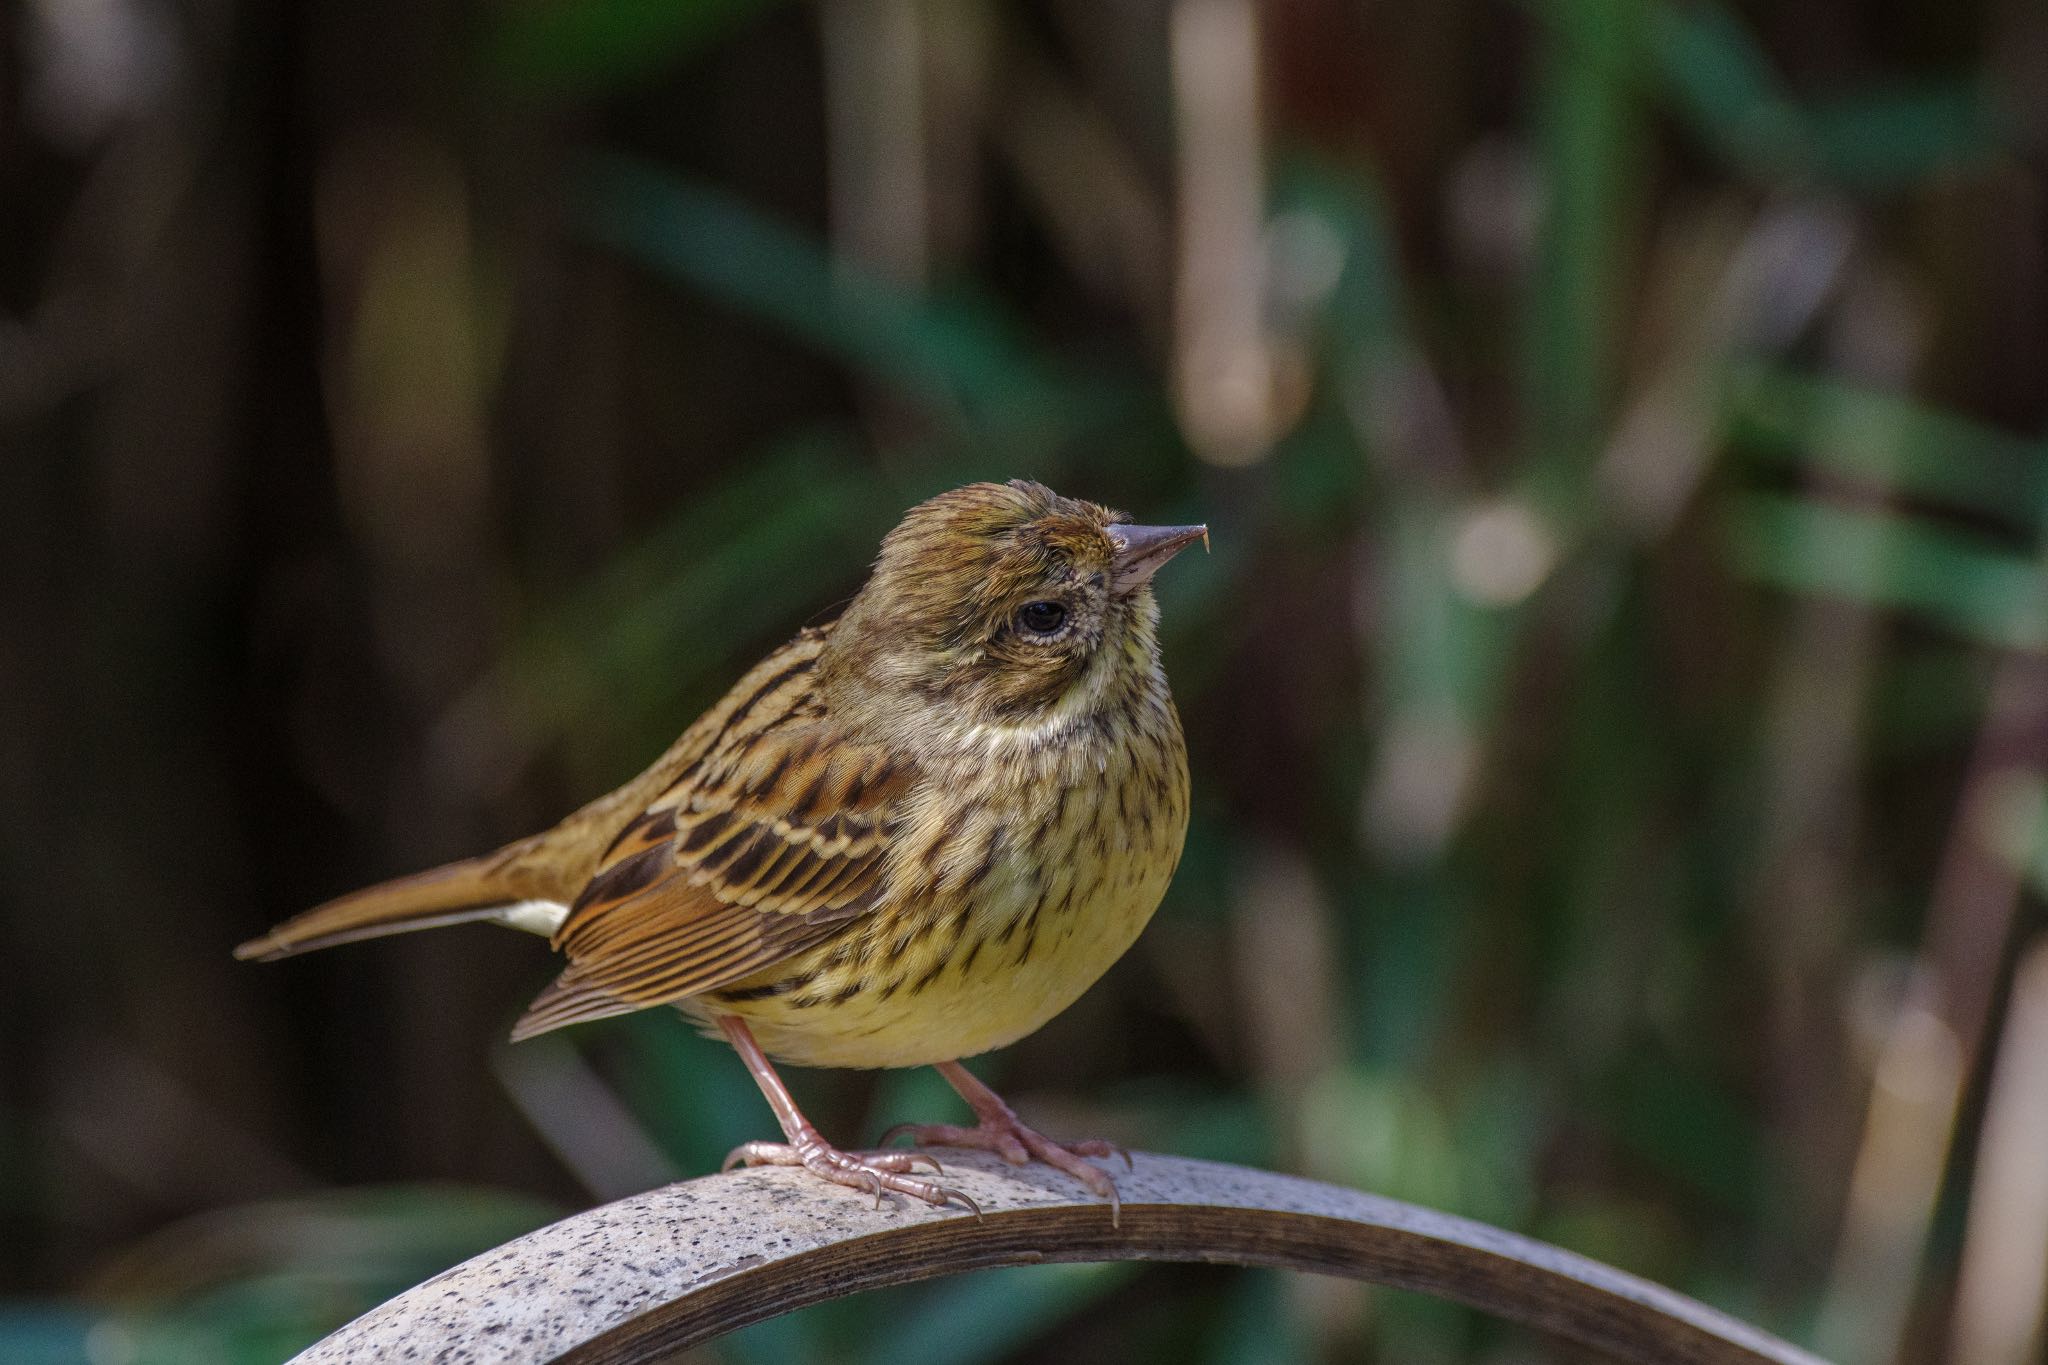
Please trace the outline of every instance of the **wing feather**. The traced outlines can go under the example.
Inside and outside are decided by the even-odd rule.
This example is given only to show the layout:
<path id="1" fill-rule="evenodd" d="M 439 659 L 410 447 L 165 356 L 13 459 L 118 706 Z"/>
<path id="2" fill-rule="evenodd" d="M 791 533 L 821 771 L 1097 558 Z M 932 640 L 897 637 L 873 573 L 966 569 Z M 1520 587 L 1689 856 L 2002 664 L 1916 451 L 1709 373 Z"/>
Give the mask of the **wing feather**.
<path id="1" fill-rule="evenodd" d="M 803 951 L 873 905 L 890 834 L 915 775 L 908 766 L 869 746 L 849 743 L 836 732 L 815 692 L 807 657 L 750 674 L 742 701 L 726 707 L 724 730 L 617 838 L 557 931 L 555 943 L 571 964 L 533 1003 L 514 1030 L 514 1038 L 707 993 Z"/>

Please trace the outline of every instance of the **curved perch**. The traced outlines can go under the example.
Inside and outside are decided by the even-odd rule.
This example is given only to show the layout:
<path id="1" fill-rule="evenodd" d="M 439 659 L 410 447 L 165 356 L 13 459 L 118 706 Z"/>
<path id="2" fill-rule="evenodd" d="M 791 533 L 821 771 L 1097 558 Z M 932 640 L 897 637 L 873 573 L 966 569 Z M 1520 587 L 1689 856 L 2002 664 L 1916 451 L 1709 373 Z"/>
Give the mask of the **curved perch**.
<path id="1" fill-rule="evenodd" d="M 978 1201 L 985 1217 L 898 1200 L 877 1207 L 859 1192 L 826 1188 L 801 1171 L 762 1168 L 700 1178 L 597 1207 L 507 1243 L 392 1299 L 302 1353 L 301 1365 L 362 1365 L 375 1361 L 568 1362 L 615 1365 L 652 1361 L 756 1321 L 832 1297 L 977 1269 L 1049 1261 L 1164 1260 L 1271 1266 L 1345 1276 L 1448 1298 L 1631 1361 L 1819 1365 L 1817 1358 L 1676 1293 L 1574 1254 L 1479 1223 L 1331 1185 L 1251 1169 L 1174 1157 L 1134 1154 L 1135 1170 L 1117 1172 L 1123 1199 L 1121 1226 L 1112 1227 L 1109 1209 L 1054 1172 L 1037 1167 L 1012 1169 L 988 1154 L 941 1150 L 948 1182 Z"/>

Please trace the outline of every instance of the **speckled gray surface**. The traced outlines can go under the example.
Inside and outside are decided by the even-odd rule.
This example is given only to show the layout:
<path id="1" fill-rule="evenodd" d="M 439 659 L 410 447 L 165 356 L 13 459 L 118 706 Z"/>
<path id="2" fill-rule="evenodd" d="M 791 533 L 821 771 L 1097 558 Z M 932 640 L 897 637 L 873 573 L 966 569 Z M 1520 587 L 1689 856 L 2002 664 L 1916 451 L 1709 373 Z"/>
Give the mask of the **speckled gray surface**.
<path id="1" fill-rule="evenodd" d="M 892 1197 L 876 1208 L 872 1196 L 823 1184 L 798 1170 L 762 1168 L 709 1176 L 636 1195 L 565 1219 L 461 1264 L 372 1310 L 295 1358 L 302 1365 L 369 1365 L 370 1361 L 494 1365 L 546 1361 L 641 1315 L 717 1282 L 834 1244 L 937 1220 L 973 1220 L 973 1214 Z M 1291 1177 L 1188 1159 L 1134 1153 L 1135 1169 L 1115 1169 L 1126 1211 L 1150 1204 L 1194 1205 L 1293 1212 L 1400 1230 L 1541 1265 L 1673 1315 L 1768 1340 L 1680 1296 L 1558 1249 L 1496 1229 L 1372 1195 Z M 975 1198 L 991 1221 L 1016 1210 L 1079 1205 L 1108 1226 L 1110 1211 L 1065 1177 L 1044 1167 L 1010 1168 L 989 1154 L 941 1150 L 948 1183 Z"/>

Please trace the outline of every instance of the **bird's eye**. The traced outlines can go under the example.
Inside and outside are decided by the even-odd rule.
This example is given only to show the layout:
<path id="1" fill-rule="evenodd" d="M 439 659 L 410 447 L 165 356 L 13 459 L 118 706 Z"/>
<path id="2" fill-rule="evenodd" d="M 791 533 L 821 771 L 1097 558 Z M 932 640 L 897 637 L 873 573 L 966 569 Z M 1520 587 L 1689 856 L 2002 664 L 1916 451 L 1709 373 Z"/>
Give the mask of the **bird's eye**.
<path id="1" fill-rule="evenodd" d="M 1035 601 L 1026 604 L 1018 610 L 1017 621 L 1024 630 L 1038 635 L 1049 635 L 1058 631 L 1067 621 L 1067 609 L 1058 601 Z"/>

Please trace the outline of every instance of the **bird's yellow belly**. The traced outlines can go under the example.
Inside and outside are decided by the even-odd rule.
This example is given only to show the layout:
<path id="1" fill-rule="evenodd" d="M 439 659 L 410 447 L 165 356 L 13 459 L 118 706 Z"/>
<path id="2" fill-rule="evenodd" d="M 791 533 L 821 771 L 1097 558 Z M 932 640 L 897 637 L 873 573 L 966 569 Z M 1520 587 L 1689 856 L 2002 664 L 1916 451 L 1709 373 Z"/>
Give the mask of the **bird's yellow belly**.
<path id="1" fill-rule="evenodd" d="M 925 1065 L 986 1052 L 1028 1035 L 1076 1000 L 1129 948 L 1160 903 L 1179 857 L 1186 826 L 1185 777 L 1116 799 L 1118 773 L 1112 769 L 1104 786 L 1055 813 L 1017 811 L 1039 823 L 1004 822 L 1001 828 L 1029 832 L 1005 837 L 998 856 L 970 878 L 938 876 L 923 894 L 910 892 L 849 925 L 845 932 L 735 987 L 685 1006 L 692 1014 L 731 1013 L 743 1018 L 770 1056 L 799 1065 L 871 1068 Z"/>

